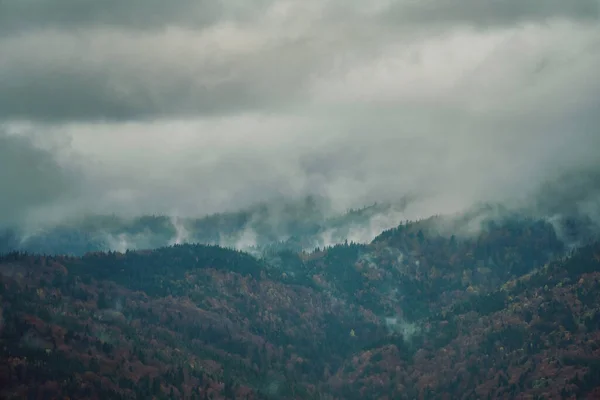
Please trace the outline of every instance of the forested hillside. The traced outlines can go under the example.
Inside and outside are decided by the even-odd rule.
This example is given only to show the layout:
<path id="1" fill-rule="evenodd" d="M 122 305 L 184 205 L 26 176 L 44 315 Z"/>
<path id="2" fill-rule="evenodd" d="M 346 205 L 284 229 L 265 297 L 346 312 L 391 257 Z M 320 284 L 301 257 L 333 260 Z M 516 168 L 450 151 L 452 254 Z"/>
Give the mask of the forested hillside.
<path id="1" fill-rule="evenodd" d="M 186 244 L 141 251 L 89 253 L 82 257 L 37 255 L 19 252 L 5 253 L 0 262 L 0 385 L 2 398 L 161 399 L 288 399 L 540 398 L 594 398 L 600 395 L 600 289 L 600 242 L 592 242 L 571 251 L 557 236 L 553 226 L 539 219 L 508 218 L 488 225 L 475 235 L 447 235 L 436 218 L 406 223 L 382 233 L 370 244 L 345 243 L 312 251 L 268 250 L 259 259 L 244 252 L 215 246 Z"/>

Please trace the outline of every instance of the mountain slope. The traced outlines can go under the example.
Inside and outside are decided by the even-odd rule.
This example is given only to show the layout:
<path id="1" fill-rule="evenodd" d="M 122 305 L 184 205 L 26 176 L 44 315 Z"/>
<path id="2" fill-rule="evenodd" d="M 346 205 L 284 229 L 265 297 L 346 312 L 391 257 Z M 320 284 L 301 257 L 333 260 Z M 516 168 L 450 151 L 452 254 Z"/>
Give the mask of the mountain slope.
<path id="1" fill-rule="evenodd" d="M 152 250 L 87 254 L 83 257 L 48 257 L 11 252 L 0 259 L 0 297 L 3 304 L 0 327 L 0 397 L 13 398 L 45 395 L 87 399 L 116 398 L 308 399 L 443 398 L 445 392 L 453 398 L 496 398 L 505 396 L 527 398 L 593 397 L 599 392 L 596 386 L 600 312 L 600 243 L 587 245 L 565 256 L 565 247 L 550 224 L 537 220 L 513 218 L 490 224 L 474 236 L 446 235 L 436 219 L 407 223 L 383 233 L 368 245 L 348 243 L 301 253 L 274 251 L 261 260 L 239 251 L 204 245 L 180 245 Z"/>

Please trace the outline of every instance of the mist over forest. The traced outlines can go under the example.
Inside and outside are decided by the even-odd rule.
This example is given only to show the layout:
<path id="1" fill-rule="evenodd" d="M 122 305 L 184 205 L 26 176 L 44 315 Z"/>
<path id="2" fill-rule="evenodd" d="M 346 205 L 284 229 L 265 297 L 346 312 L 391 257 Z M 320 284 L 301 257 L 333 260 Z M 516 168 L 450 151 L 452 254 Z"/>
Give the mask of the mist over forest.
<path id="1" fill-rule="evenodd" d="M 0 1 L 0 398 L 161 399 L 497 399 L 600 398 L 600 113 L 600 4 L 598 0 L 548 1 L 347 0 L 173 1 L 144 0 L 106 1 Z"/>

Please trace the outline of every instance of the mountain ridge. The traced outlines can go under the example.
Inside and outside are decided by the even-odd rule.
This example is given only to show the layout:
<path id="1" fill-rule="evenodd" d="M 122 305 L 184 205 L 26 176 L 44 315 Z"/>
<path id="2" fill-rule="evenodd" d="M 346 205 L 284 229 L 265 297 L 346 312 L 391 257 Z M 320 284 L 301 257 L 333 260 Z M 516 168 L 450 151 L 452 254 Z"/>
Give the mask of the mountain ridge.
<path id="1" fill-rule="evenodd" d="M 449 235 L 439 217 L 404 223 L 385 231 L 366 244 L 348 242 L 301 252 L 273 249 L 257 254 L 205 244 L 179 244 L 153 249 L 118 252 L 91 252 L 81 256 L 46 256 L 13 251 L 0 257 L 0 297 L 3 301 L 0 346 L 6 367 L 0 370 L 0 380 L 6 384 L 3 396 L 43 395 L 117 399 L 154 398 L 272 399 L 437 398 L 451 392 L 464 399 L 523 394 L 548 398 L 564 395 L 592 396 L 598 389 L 592 384 L 598 370 L 585 355 L 598 353 L 590 340 L 597 335 L 600 301 L 597 291 L 600 280 L 600 241 L 571 249 L 557 235 L 553 224 L 541 219 L 512 217 L 483 223 L 477 233 Z M 544 375 L 559 343 L 571 343 L 552 370 L 556 375 Z M 530 362 L 515 382 L 509 368 L 518 369 L 523 356 Z M 482 356 L 488 351 L 497 354 L 495 368 Z M 486 375 L 473 369 L 480 364 L 497 371 Z M 557 376 L 569 380 L 567 384 L 548 380 Z"/>

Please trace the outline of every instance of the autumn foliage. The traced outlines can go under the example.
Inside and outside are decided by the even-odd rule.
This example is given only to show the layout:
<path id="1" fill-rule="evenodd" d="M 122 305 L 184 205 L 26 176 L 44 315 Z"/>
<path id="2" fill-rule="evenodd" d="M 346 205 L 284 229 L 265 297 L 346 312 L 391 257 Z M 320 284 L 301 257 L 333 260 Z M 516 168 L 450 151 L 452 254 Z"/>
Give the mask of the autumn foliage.
<path id="1" fill-rule="evenodd" d="M 306 253 L 279 253 L 280 264 L 216 246 L 181 245 L 134 253 L 91 253 L 81 257 L 45 256 L 20 253 L 6 253 L 0 261 L 0 398 L 75 399 L 462 399 L 510 398 L 520 399 L 598 398 L 600 389 L 600 243 L 592 243 L 568 253 L 550 226 L 538 220 L 507 220 L 465 238 L 436 232 L 428 221 L 406 223 L 377 237 L 370 245 L 347 243 Z"/>

